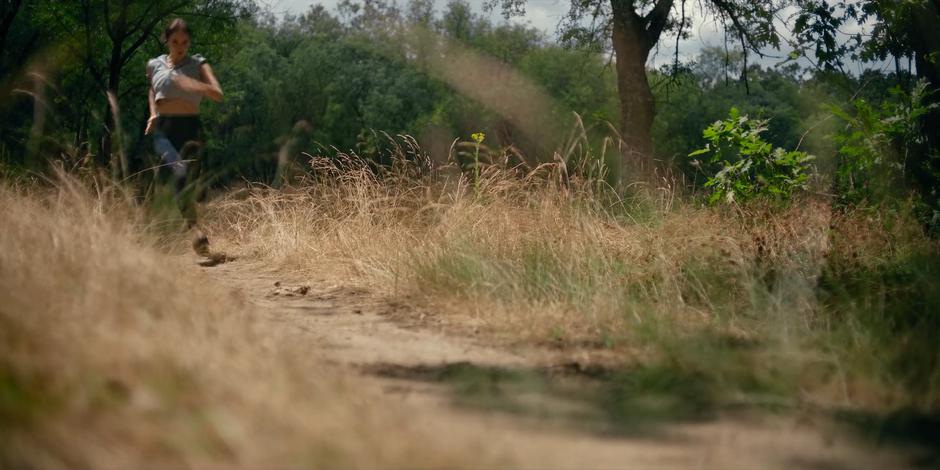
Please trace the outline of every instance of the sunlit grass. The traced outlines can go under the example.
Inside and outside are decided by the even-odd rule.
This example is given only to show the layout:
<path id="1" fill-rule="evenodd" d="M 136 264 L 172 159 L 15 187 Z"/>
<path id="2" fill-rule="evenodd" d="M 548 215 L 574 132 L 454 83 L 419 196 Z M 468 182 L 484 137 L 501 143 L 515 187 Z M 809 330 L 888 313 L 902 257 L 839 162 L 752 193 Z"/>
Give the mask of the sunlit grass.
<path id="1" fill-rule="evenodd" d="M 685 373 L 700 374 L 727 397 L 772 394 L 774 402 L 807 400 L 844 406 L 872 406 L 882 409 L 912 405 L 928 411 L 938 407 L 936 344 L 930 340 L 940 304 L 929 291 L 940 279 L 924 260 L 937 256 L 937 243 L 925 237 L 912 215 L 875 209 L 844 215 L 819 198 L 800 197 L 787 207 L 760 206 L 705 208 L 698 201 L 674 194 L 669 184 L 637 183 L 617 190 L 571 173 L 561 163 L 524 171 L 491 164 L 469 177 L 450 167 L 434 167 L 398 148 L 393 170 L 375 174 L 353 154 L 317 160 L 317 170 L 296 186 L 278 193 L 258 189 L 216 203 L 210 211 L 216 233 L 227 233 L 230 246 L 286 268 L 368 285 L 392 294 L 421 299 L 441 315 L 472 316 L 472 324 L 505 341 L 604 350 L 625 365 L 639 358 Z M 898 368 L 895 361 L 921 359 L 908 368 Z"/>
<path id="2" fill-rule="evenodd" d="M 196 272 L 192 259 L 166 253 L 173 239 L 114 186 L 95 193 L 71 177 L 61 176 L 55 187 L 0 187 L 0 374 L 0 468 L 95 468 L 184 467 L 212 465 L 252 468 L 291 465 L 310 467 L 452 467 L 487 461 L 487 455 L 468 456 L 456 442 L 429 441 L 423 431 L 406 425 L 415 413 L 386 404 L 380 408 L 351 399 L 358 383 L 310 355 L 310 345 L 272 323 L 238 296 Z"/>

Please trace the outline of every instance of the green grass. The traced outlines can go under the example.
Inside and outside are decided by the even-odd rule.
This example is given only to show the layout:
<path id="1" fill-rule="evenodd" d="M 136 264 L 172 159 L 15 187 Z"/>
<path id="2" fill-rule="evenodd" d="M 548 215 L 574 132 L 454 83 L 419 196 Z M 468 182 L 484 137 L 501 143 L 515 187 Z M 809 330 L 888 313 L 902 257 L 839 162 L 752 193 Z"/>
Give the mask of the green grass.
<path id="1" fill-rule="evenodd" d="M 40 377 L 32 376 L 18 371 L 9 364 L 0 364 L 0 425 L 4 428 L 23 428 L 29 426 L 43 411 L 53 407 L 55 401 Z"/>
<path id="2" fill-rule="evenodd" d="M 940 253 L 931 250 L 926 252 L 904 253 L 897 256 L 888 255 L 871 266 L 853 265 L 846 260 L 838 260 L 830 264 L 821 280 L 820 295 L 830 326 L 828 341 L 855 368 L 877 376 L 878 380 L 900 384 L 911 393 L 917 406 L 925 409 L 940 410 L 940 342 L 936 339 L 940 328 Z"/>
<path id="3" fill-rule="evenodd" d="M 645 257 L 624 258 L 602 243 L 591 240 L 574 241 L 535 232 L 515 246 L 485 246 L 471 235 L 440 243 L 432 256 L 413 255 L 411 267 L 415 281 L 424 291 L 536 310 L 547 305 L 557 306 L 585 320 L 599 312 L 621 318 L 620 329 L 596 328 L 589 344 L 641 347 L 656 358 L 650 367 L 673 371 L 677 377 L 697 377 L 714 400 L 792 400 L 813 399 L 819 389 L 838 389 L 837 382 L 853 382 L 857 392 L 863 404 L 873 396 L 890 394 L 895 404 L 910 403 L 924 410 L 937 410 L 940 405 L 940 325 L 940 258 L 932 242 L 893 238 L 887 251 L 857 253 L 865 247 L 836 246 L 817 269 L 811 263 L 812 257 L 798 250 L 775 259 L 758 257 L 736 261 L 719 246 L 707 245 L 681 252 L 682 258 L 664 259 L 652 249 Z M 570 336 L 563 326 L 550 328 L 550 339 L 563 342 Z M 859 256 L 868 257 L 863 264 L 854 260 Z"/>

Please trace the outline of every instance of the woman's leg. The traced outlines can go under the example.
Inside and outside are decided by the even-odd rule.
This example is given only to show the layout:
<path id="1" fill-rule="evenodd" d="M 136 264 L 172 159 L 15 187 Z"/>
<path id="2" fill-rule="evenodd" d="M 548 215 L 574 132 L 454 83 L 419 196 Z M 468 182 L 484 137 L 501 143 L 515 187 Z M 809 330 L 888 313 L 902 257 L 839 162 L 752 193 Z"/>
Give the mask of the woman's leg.
<path id="1" fill-rule="evenodd" d="M 182 214 L 187 223 L 187 228 L 196 229 L 192 245 L 197 254 L 204 256 L 210 256 L 208 237 L 197 227 L 196 199 L 200 189 L 197 164 L 202 146 L 198 118 L 194 116 L 184 117 L 160 117 L 157 122 L 154 143 L 155 149 L 165 164 L 169 166 L 173 175 L 175 198 Z"/>
<path id="2" fill-rule="evenodd" d="M 198 155 L 198 150 L 201 146 L 198 140 L 198 118 L 194 119 L 189 117 L 162 117 L 158 120 L 154 140 L 154 147 L 164 164 L 168 166 L 171 171 L 173 179 L 174 197 L 184 218 L 187 222 L 187 227 L 193 227 L 197 220 L 195 205 L 196 183 L 194 164 Z"/>
<path id="3" fill-rule="evenodd" d="M 171 136 L 166 130 L 167 125 L 165 123 L 158 121 L 157 128 L 154 134 L 154 147 L 155 151 L 160 157 L 162 163 L 168 167 L 172 173 L 175 198 L 179 199 L 180 194 L 183 190 L 186 183 L 187 167 L 187 162 L 183 161 L 176 145 L 175 145 Z"/>
<path id="4" fill-rule="evenodd" d="M 201 152 L 203 147 L 200 134 L 200 123 L 198 117 L 188 117 L 180 121 L 181 127 L 178 133 L 178 138 L 180 142 L 180 159 L 187 163 L 187 169 L 184 189 L 181 195 L 181 211 L 191 227 L 195 225 L 197 221 L 196 203 L 199 199 L 202 190 L 200 176 L 200 163 Z"/>
<path id="5" fill-rule="evenodd" d="M 185 143 L 180 153 L 182 159 L 192 162 L 188 167 L 185 189 L 181 195 L 181 211 L 190 227 L 195 227 L 195 234 L 192 242 L 192 246 L 195 252 L 203 256 L 210 257 L 209 244 L 208 238 L 200 228 L 196 227 L 197 221 L 197 201 L 201 199 L 202 187 L 200 176 L 201 165 L 199 165 L 202 147 L 200 140 L 191 140 Z"/>

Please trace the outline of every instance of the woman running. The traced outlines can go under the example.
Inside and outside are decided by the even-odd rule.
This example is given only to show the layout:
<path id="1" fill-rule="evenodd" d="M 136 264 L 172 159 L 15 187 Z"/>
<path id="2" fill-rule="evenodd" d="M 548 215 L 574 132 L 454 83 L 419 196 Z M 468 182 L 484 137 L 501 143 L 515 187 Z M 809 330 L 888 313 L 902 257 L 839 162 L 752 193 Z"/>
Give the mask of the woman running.
<path id="1" fill-rule="evenodd" d="M 195 228 L 194 251 L 203 256 L 209 256 L 209 244 L 207 236 L 196 226 L 196 164 L 202 146 L 201 125 L 199 115 L 199 103 L 204 96 L 216 102 L 223 100 L 223 94 L 218 82 L 205 58 L 199 55 L 188 55 L 191 39 L 191 33 L 184 19 L 177 18 L 172 20 L 164 30 L 162 38 L 168 49 L 168 53 L 152 59 L 147 63 L 147 74 L 150 85 L 148 98 L 150 114 L 145 133 L 154 135 L 154 149 L 172 172 L 175 198 L 187 223 L 187 228 Z"/>

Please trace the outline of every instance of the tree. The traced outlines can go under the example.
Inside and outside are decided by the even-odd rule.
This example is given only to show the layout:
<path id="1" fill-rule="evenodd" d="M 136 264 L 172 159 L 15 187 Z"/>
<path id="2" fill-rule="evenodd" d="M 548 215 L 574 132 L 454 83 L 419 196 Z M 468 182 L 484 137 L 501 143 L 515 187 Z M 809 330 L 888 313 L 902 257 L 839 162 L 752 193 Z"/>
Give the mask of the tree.
<path id="1" fill-rule="evenodd" d="M 731 71 L 739 72 L 744 58 L 740 50 L 727 51 L 719 47 L 705 47 L 696 58 L 693 66 L 680 72 L 670 71 L 668 75 L 657 70 L 649 75 L 659 109 L 655 117 L 653 129 L 654 147 L 657 156 L 671 162 L 676 169 L 682 169 L 694 182 L 701 182 L 701 171 L 687 155 L 702 144 L 702 130 L 718 120 L 725 118 L 732 107 L 738 108 L 742 114 L 756 119 L 767 120 L 767 130 L 763 137 L 775 147 L 794 148 L 800 143 L 803 132 L 821 118 L 806 112 L 817 104 L 821 92 L 806 82 L 801 82 L 801 72 L 793 66 L 767 68 L 757 64 L 750 65 L 747 72 L 750 84 L 746 86 L 728 76 Z"/>
<path id="2" fill-rule="evenodd" d="M 23 145 L 35 129 L 27 130 L 27 122 L 35 123 L 33 107 L 27 105 L 24 93 L 18 92 L 17 89 L 36 89 L 27 85 L 24 76 L 28 75 L 25 64 L 29 55 L 35 51 L 39 45 L 40 36 L 34 27 L 33 8 L 19 0 L 3 0 L 0 4 L 0 118 L 4 123 L 4 130 L 0 138 L 0 152 L 13 149 L 22 150 Z"/>
<path id="3" fill-rule="evenodd" d="M 651 129 L 654 115 L 654 100 L 646 72 L 646 63 L 651 52 L 667 33 L 685 37 L 691 22 L 686 10 L 686 0 L 572 0 L 570 11 L 561 27 L 562 37 L 565 41 L 588 42 L 611 45 L 616 58 L 617 81 L 621 115 L 620 129 L 625 146 L 625 162 L 649 160 L 652 155 Z M 780 39 L 773 25 L 774 15 L 783 7 L 781 0 L 708 0 L 703 3 L 708 12 L 713 15 L 733 34 L 743 50 L 762 54 L 762 50 L 768 46 L 779 47 Z M 524 13 L 526 0 L 487 0 L 487 7 L 500 7 L 507 17 Z"/>
<path id="4" fill-rule="evenodd" d="M 6 41 L 13 26 L 14 21 L 21 9 L 22 4 L 22 0 L 4 0 L 0 5 L 0 53 L 5 52 Z M 6 66 L 5 62 L 0 59 L 0 79 L 5 76 Z"/>
<path id="5" fill-rule="evenodd" d="M 895 65 L 897 75 L 901 77 L 901 61 L 914 61 L 917 78 L 925 82 L 928 89 L 923 105 L 933 109 L 920 119 L 923 135 L 922 146 L 911 154 L 909 164 L 911 169 L 910 182 L 935 210 L 940 210 L 940 107 L 930 106 L 940 102 L 940 38 L 936 28 L 940 23 L 940 0 L 799 0 L 800 11 L 793 27 L 799 52 L 816 59 L 818 67 L 825 70 L 841 70 L 845 60 L 876 62 L 891 60 Z M 857 33 L 847 37 L 840 32 L 855 24 L 871 24 L 870 34 Z"/>
<path id="6" fill-rule="evenodd" d="M 61 2 L 46 0 L 43 4 L 44 12 L 51 20 L 61 40 L 81 62 L 87 76 L 104 95 L 113 96 L 118 103 L 125 97 L 125 90 L 122 84 L 129 66 L 140 65 L 135 60 L 144 46 L 158 38 L 159 26 L 163 24 L 172 16 L 178 15 L 196 18 L 198 23 L 231 23 L 247 3 L 237 0 L 156 0 L 145 2 L 126 0 L 80 0 L 76 2 Z M 107 104 L 104 114 L 103 127 L 100 134 L 99 164 L 106 165 L 111 156 L 114 137 L 114 108 Z M 135 75 L 142 77 L 141 68 L 136 68 Z"/>

